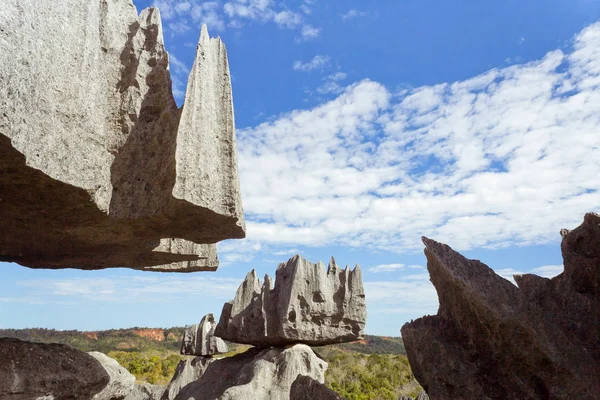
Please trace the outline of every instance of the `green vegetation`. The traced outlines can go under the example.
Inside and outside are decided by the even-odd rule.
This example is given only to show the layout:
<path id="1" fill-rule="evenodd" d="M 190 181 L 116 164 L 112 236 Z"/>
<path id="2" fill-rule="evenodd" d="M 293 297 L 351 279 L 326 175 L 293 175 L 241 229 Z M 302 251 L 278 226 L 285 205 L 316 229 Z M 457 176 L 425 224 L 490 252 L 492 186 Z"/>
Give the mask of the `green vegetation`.
<path id="1" fill-rule="evenodd" d="M 174 374 L 177 366 L 179 362 L 183 357 L 177 354 L 157 354 L 121 351 L 111 351 L 106 355 L 118 361 L 120 365 L 124 367 L 136 377 L 138 381 L 154 384 L 166 384 L 170 381 Z"/>
<path id="2" fill-rule="evenodd" d="M 330 364 L 325 376 L 327 386 L 348 400 L 396 400 L 403 395 L 409 395 L 416 397 L 422 390 L 412 374 L 407 357 L 403 355 L 379 354 L 365 354 L 345 352 L 333 350 L 324 359 Z"/>
<path id="3" fill-rule="evenodd" d="M 313 348 L 315 352 L 329 364 L 325 377 L 327 385 L 332 389 L 349 400 L 397 400 L 400 396 L 408 394 L 414 397 L 422 390 L 411 373 L 401 337 L 383 337 L 367 335 L 364 340 L 351 343 Z M 184 330 L 181 326 L 167 329 L 141 328 L 135 328 L 92 332 L 68 331 L 59 331 L 48 329 L 0 330 L 0 337 L 12 337 L 35 342 L 49 342 L 66 344 L 83 351 L 100 351 L 115 359 L 140 381 L 155 384 L 165 384 L 169 382 L 175 371 L 177 364 L 183 357 L 179 355 L 180 343 Z M 247 350 L 249 346 L 228 343 L 231 351 L 223 356 L 231 356 Z"/>

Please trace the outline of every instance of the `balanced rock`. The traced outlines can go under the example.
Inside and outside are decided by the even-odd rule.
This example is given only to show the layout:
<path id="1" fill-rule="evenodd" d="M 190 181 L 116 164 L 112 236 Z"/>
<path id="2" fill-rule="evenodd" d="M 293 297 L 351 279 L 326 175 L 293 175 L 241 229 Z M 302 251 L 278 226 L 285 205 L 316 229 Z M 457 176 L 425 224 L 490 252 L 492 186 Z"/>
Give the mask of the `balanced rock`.
<path id="1" fill-rule="evenodd" d="M 53 344 L 33 343 L 10 338 L 0 338 L 0 399 L 21 400 L 30 400 L 40 398 L 68 400 L 89 400 L 102 391 L 110 381 L 109 375 L 99 362 L 89 354 L 61 344 Z"/>
<path id="2" fill-rule="evenodd" d="M 260 347 L 279 346 L 296 343 L 303 343 L 311 345 L 322 345 L 354 341 L 362 338 L 366 319 L 366 305 L 361 271 L 358 265 L 352 270 L 338 268 L 333 257 L 326 272 L 322 262 L 314 264 L 296 255 L 286 263 L 278 264 L 274 289 L 267 274 L 263 284 L 258 280 L 254 270 L 249 273 L 238 289 L 234 300 L 224 305 L 215 335 L 232 342 L 249 344 Z"/>
<path id="3" fill-rule="evenodd" d="M 433 399 L 596 399 L 600 398 L 600 283 L 600 215 L 587 213 L 582 224 L 572 231 L 561 230 L 563 237 L 561 246 L 564 263 L 564 272 L 551 279 L 530 274 L 514 277 L 518 287 L 495 274 L 493 270 L 477 260 L 469 260 L 447 246 L 423 237 L 430 276 L 439 296 L 440 306 L 437 316 L 427 316 L 406 324 L 402 328 L 402 335 L 412 370 L 418 381 Z"/>
<path id="4" fill-rule="evenodd" d="M 33 268 L 71 268 L 92 269 L 120 267 L 166 271 L 215 270 L 218 264 L 214 243 L 224 239 L 245 237 L 245 227 L 238 180 L 237 157 L 230 75 L 225 47 L 219 38 L 211 39 L 203 26 L 187 87 L 184 106 L 178 109 L 172 93 L 168 54 L 165 50 L 159 9 L 149 8 L 138 14 L 131 0 L 3 0 L 0 9 L 0 185 L 2 205 L 0 209 L 0 261 L 14 262 Z"/>
<path id="5" fill-rule="evenodd" d="M 185 355 L 210 356 L 216 354 L 229 352 L 227 344 L 220 338 L 213 335 L 217 324 L 212 313 L 209 313 L 202 318 L 200 324 L 195 324 L 185 330 L 182 342 L 180 354 Z"/>
<path id="6" fill-rule="evenodd" d="M 327 363 L 316 356 L 309 346 L 300 344 L 286 349 L 277 348 L 265 349 L 252 348 L 244 353 L 231 357 L 215 360 L 209 364 L 201 377 L 183 387 L 175 399 L 180 400 L 208 399 L 215 400 L 239 400 L 256 399 L 289 400 L 292 385 L 300 375 L 307 375 L 320 383 L 324 383 L 324 373 L 327 367 Z"/>

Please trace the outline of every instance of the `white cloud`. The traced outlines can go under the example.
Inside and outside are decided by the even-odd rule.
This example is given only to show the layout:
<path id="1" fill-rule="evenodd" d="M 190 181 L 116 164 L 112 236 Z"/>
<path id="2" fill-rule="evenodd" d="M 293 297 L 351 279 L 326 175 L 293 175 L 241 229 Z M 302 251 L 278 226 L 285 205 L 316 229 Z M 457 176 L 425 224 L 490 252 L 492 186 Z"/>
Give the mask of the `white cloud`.
<path id="1" fill-rule="evenodd" d="M 289 249 L 277 251 L 271 253 L 269 254 L 280 256 L 282 255 L 291 256 L 295 255 L 299 253 L 299 250 L 295 248 L 291 248 L 293 249 Z"/>
<path id="2" fill-rule="evenodd" d="M 548 278 L 552 278 L 558 275 L 564 271 L 564 266 L 562 265 L 545 265 L 547 266 L 538 267 L 531 270 L 530 273 L 531 273 L 544 277 Z"/>
<path id="3" fill-rule="evenodd" d="M 212 277 L 204 275 L 190 275 L 183 278 L 175 276 L 160 275 L 162 276 L 118 276 L 102 278 L 98 277 L 88 278 L 39 279 L 17 282 L 17 285 L 32 290 L 28 297 L 35 299 L 47 299 L 53 296 L 73 301 L 84 300 L 135 303 L 146 303 L 172 301 L 182 301 L 186 298 L 202 293 L 213 299 L 221 299 L 226 301 L 233 297 L 241 281 L 240 279 Z M 127 292 L 127 296 L 122 295 Z"/>
<path id="4" fill-rule="evenodd" d="M 288 10 L 284 10 L 274 14 L 273 21 L 278 25 L 282 27 L 286 27 L 292 29 L 301 24 L 302 20 L 301 16 L 299 14 L 292 12 Z"/>
<path id="5" fill-rule="evenodd" d="M 305 16 L 310 14 L 311 9 L 307 6 L 312 3 L 301 4 L 297 11 L 286 8 L 282 3 L 269 0 L 232 0 L 224 3 L 219 1 L 195 2 L 187 0 L 154 0 L 153 5 L 159 9 L 163 20 L 169 22 L 166 26 L 170 35 L 179 35 L 185 33 L 198 24 L 203 23 L 207 25 L 210 31 L 223 31 L 226 27 L 238 29 L 244 26 L 244 21 L 256 21 L 262 23 L 272 22 L 281 28 L 299 30 L 301 40 L 309 40 L 319 36 L 320 29 L 312 26 L 305 21 Z"/>
<path id="6" fill-rule="evenodd" d="M 322 85 L 317 88 L 317 92 L 321 94 L 339 94 L 343 92 L 345 88 L 340 85 L 336 82 L 332 81 L 325 81 Z"/>
<path id="7" fill-rule="evenodd" d="M 172 69 L 173 73 L 185 74 L 185 75 L 189 74 L 190 70 L 188 67 L 173 54 L 169 54 L 169 64 Z"/>
<path id="8" fill-rule="evenodd" d="M 343 72 L 337 72 L 328 76 L 328 79 L 334 81 L 339 81 L 344 80 L 347 78 L 347 74 Z"/>
<path id="9" fill-rule="evenodd" d="M 364 283 L 367 308 L 370 314 L 404 314 L 403 320 L 407 320 L 425 315 L 435 315 L 439 306 L 438 298 L 435 289 L 428 279 L 428 275 L 424 273 L 424 277 L 417 279 L 404 279 L 396 281 L 376 281 Z"/>
<path id="10" fill-rule="evenodd" d="M 347 74 L 343 72 L 337 72 L 327 76 L 324 80 L 323 84 L 316 89 L 317 92 L 324 95 L 329 94 L 333 94 L 338 95 L 343 92 L 344 92 L 345 88 L 340 83 L 340 81 L 345 80 L 347 76 Z"/>
<path id="11" fill-rule="evenodd" d="M 305 72 L 312 71 L 316 69 L 322 69 L 330 64 L 330 60 L 329 56 L 321 55 L 317 55 L 312 58 L 314 59 L 304 63 L 300 61 L 296 61 L 293 65 L 293 69 L 297 71 L 301 71 Z"/>
<path id="12" fill-rule="evenodd" d="M 360 18 L 374 18 L 378 15 L 377 14 L 372 12 L 366 11 L 362 11 L 355 9 L 351 9 L 346 12 L 347 13 L 341 14 L 341 18 L 345 21 L 347 21 Z"/>
<path id="13" fill-rule="evenodd" d="M 400 264 L 394 263 L 396 264 L 383 264 L 377 265 L 373 267 L 368 268 L 368 271 L 376 273 L 381 272 L 392 272 L 396 271 L 403 270 L 406 268 L 405 264 Z"/>
<path id="14" fill-rule="evenodd" d="M 591 26 L 575 38 L 572 52 L 553 51 L 539 61 L 492 70 L 468 80 L 407 90 L 397 97 L 381 84 L 366 80 L 345 87 L 338 97 L 312 109 L 291 111 L 254 127 L 238 130 L 241 180 L 248 226 L 248 237 L 265 243 L 356 246 L 401 252 L 421 249 L 420 235 L 424 235 L 448 243 L 458 250 L 482 247 L 526 246 L 560 240 L 558 229 L 577 227 L 585 213 L 600 204 L 600 71 L 600 28 L 600 24 Z M 324 62 L 318 60 L 294 65 L 296 70 L 318 69 Z"/>
<path id="15" fill-rule="evenodd" d="M 311 40 L 319 36 L 320 32 L 320 28 L 313 27 L 312 25 L 307 24 L 302 27 L 300 40 L 305 41 Z"/>

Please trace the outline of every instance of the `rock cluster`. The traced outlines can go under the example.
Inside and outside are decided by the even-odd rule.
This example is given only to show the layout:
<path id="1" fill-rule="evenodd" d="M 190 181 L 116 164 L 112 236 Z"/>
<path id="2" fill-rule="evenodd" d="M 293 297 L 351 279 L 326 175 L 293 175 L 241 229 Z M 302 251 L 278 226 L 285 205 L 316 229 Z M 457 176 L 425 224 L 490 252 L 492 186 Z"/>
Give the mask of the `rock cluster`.
<path id="1" fill-rule="evenodd" d="M 273 346 L 283 346 L 287 344 L 302 343 L 313 345 L 323 345 L 354 341 L 362 338 L 366 320 L 366 305 L 361 271 L 358 265 L 352 270 L 338 268 L 333 257 L 326 272 L 323 263 L 314 264 L 297 255 L 277 267 L 275 284 L 273 289 L 271 278 L 266 274 L 263 285 L 257 278 L 254 269 L 250 272 L 237 290 L 234 300 L 224 305 L 215 333 L 219 337 L 232 342 L 249 344 L 260 347 Z"/>
<path id="2" fill-rule="evenodd" d="M 207 314 L 199 325 L 194 325 L 185 332 L 182 342 L 182 354 L 200 355 L 192 360 L 182 360 L 179 364 L 175 375 L 163 394 L 162 400 L 190 400 L 202 398 L 225 400 L 261 399 L 336 400 L 342 398 L 323 385 L 327 363 L 319 358 L 306 344 L 319 345 L 352 341 L 362 338 L 366 317 L 365 297 L 360 268 L 341 270 L 332 259 L 326 272 L 323 263 L 313 264 L 298 255 L 277 267 L 274 289 L 268 274 L 262 286 L 253 271 L 249 273 L 238 289 L 234 300 L 224 305 L 220 321 L 215 330 L 213 314 Z M 251 344 L 257 347 L 232 357 L 217 359 L 210 357 L 219 346 L 213 344 L 214 334 L 232 342 Z"/>
<path id="3" fill-rule="evenodd" d="M 583 223 L 572 231 L 563 230 L 561 246 L 565 271 L 551 280 L 531 274 L 514 276 L 518 287 L 500 277 L 480 261 L 467 259 L 447 246 L 423 237 L 430 276 L 439 296 L 440 306 L 437 316 L 427 316 L 402 326 L 402 335 L 414 375 L 433 399 L 596 399 L 600 398 L 600 299 L 600 215 L 586 214 Z"/>
<path id="4" fill-rule="evenodd" d="M 163 271 L 215 270 L 219 264 L 214 243 L 224 239 L 245 237 L 245 228 L 238 181 L 237 158 L 230 75 L 225 47 L 219 38 L 211 39 L 203 26 L 182 109 L 177 107 L 172 93 L 168 54 L 165 50 L 159 11 L 152 7 L 138 14 L 131 0 L 61 0 L 3 0 L 0 10 L 0 191 L 2 195 L 0 249 L 0 261 L 8 261 L 34 268 L 90 268 L 125 267 Z"/>
<path id="5" fill-rule="evenodd" d="M 217 324 L 212 313 L 210 313 L 202 318 L 200 324 L 195 324 L 186 329 L 182 342 L 181 351 L 181 355 L 211 356 L 215 354 L 226 353 L 229 351 L 227 345 L 221 338 L 214 336 L 215 329 Z"/>

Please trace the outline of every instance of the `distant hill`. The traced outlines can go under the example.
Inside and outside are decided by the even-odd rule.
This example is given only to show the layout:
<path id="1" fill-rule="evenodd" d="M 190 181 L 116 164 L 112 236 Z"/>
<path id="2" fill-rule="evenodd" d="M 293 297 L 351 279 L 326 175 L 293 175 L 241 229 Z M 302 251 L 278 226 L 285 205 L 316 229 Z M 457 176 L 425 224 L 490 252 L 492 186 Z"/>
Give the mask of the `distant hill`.
<path id="1" fill-rule="evenodd" d="M 407 394 L 415 397 L 422 390 L 412 374 L 401 338 L 366 335 L 363 340 L 350 343 L 318 347 L 314 347 L 315 352 L 329 364 L 325 377 L 328 386 L 349 400 L 395 400 Z M 57 343 L 66 344 L 83 351 L 100 351 L 115 359 L 137 377 L 139 382 L 147 382 L 155 384 L 165 384 L 169 382 L 180 359 L 186 356 L 179 355 L 180 344 L 185 327 L 159 328 L 135 328 L 83 332 L 75 330 L 65 331 L 38 328 L 28 329 L 0 329 L 0 337 L 11 337 L 34 342 Z M 231 352 L 223 356 L 230 356 L 246 350 L 250 346 L 228 343 Z"/>
<path id="2" fill-rule="evenodd" d="M 112 351 L 145 352 L 150 351 L 162 352 L 167 351 L 178 352 L 185 328 L 181 327 L 163 328 L 151 328 L 133 327 L 133 328 L 98 331 L 59 330 L 39 328 L 23 329 L 0 329 L 0 337 L 10 337 L 34 342 L 55 343 L 67 344 L 82 351 L 99 351 L 105 353 Z M 326 347 L 364 354 L 399 354 L 406 355 L 402 339 L 398 337 L 391 337 L 366 335 L 364 339 L 359 341 Z M 228 343 L 232 349 L 240 346 Z M 317 351 L 323 348 L 315 347 Z"/>

